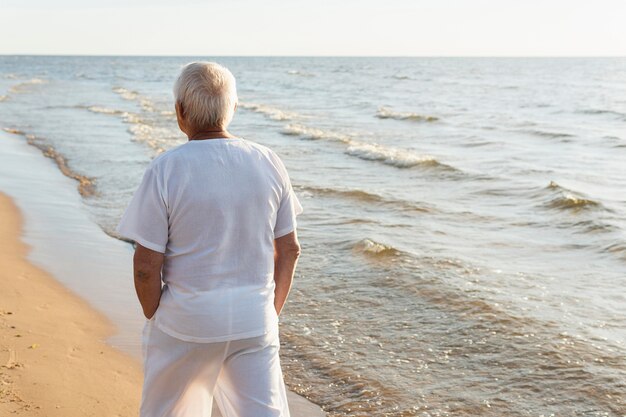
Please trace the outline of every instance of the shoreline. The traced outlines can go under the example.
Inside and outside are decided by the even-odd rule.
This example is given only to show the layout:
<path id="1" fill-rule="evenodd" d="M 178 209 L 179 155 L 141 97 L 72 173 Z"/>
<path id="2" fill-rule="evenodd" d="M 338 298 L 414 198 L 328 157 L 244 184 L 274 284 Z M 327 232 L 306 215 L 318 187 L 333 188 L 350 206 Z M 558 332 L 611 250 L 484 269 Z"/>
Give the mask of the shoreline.
<path id="1" fill-rule="evenodd" d="M 15 135 L 0 131 L 0 193 L 2 221 L 10 217 L 15 228 L 12 235 L 3 232 L 2 244 L 22 248 L 20 252 L 11 252 L 14 262 L 30 272 L 25 283 L 31 283 L 30 275 L 37 274 L 28 290 L 6 290 L 12 288 L 11 275 L 1 274 L 3 289 L 0 299 L 0 346 L 3 355 L 0 359 L 0 413 L 4 414 L 4 403 L 12 404 L 29 415 L 69 416 L 69 408 L 53 408 L 64 412 L 57 414 L 37 408 L 36 402 L 63 395 L 63 387 L 78 381 L 77 390 L 97 402 L 83 404 L 87 407 L 75 415 L 109 415 L 130 416 L 137 415 L 142 381 L 140 338 L 143 319 L 132 283 L 132 245 L 107 236 L 89 217 L 73 180 L 64 176 L 49 159 Z M 290 408 L 294 417 L 316 417 L 326 415 L 318 406 L 288 390 Z M 121 387 L 126 385 L 119 380 L 123 375 L 131 386 L 123 392 L 134 394 L 122 401 L 102 388 L 89 395 L 87 387 L 94 380 L 93 375 L 98 375 L 98 384 Z M 91 370 L 90 366 L 99 366 L 100 356 L 115 362 L 106 369 L 116 369 L 124 364 L 128 373 L 117 373 L 118 380 L 100 377 L 102 373 Z M 30 374 L 17 380 L 20 392 L 24 383 L 29 385 L 11 401 L 9 388 L 17 381 L 2 383 L 9 371 L 24 371 Z M 59 310 L 53 313 L 41 307 L 47 303 L 37 299 L 40 286 L 49 291 L 48 295 L 59 301 L 55 304 Z M 91 406 L 105 407 L 111 402 L 129 407 L 132 412 L 108 413 L 106 408 L 99 408 L 102 412 L 91 414 Z M 52 341 L 67 350 L 52 352 L 29 365 L 31 359 Z M 66 317 L 78 331 L 74 333 L 60 325 L 42 326 L 52 317 Z M 56 343 L 54 337 L 66 337 L 74 335 L 74 346 L 89 346 L 91 354 L 84 348 L 72 351 L 72 346 Z M 4 313 L 17 311 L 18 307 L 25 310 L 32 307 L 32 311 L 21 321 L 16 321 L 17 315 Z M 70 364 L 66 377 L 55 382 L 54 378 L 64 375 L 55 369 Z M 71 316 L 62 311 L 66 303 L 76 310 Z M 51 372 L 49 386 L 42 390 L 46 372 Z M 23 361 L 25 367 L 15 366 L 10 369 L 2 365 Z M 14 292 L 22 295 L 11 300 L 4 299 Z M 17 338 L 11 331 L 22 329 L 24 334 Z M 46 334 L 44 329 L 56 329 L 56 333 Z M 21 353 L 12 344 L 20 341 Z M 79 407 L 79 400 L 67 407 Z M 221 416 L 214 405 L 214 416 Z M 23 280 L 13 279 L 20 286 Z M 45 320 L 39 317 L 45 312 Z"/>

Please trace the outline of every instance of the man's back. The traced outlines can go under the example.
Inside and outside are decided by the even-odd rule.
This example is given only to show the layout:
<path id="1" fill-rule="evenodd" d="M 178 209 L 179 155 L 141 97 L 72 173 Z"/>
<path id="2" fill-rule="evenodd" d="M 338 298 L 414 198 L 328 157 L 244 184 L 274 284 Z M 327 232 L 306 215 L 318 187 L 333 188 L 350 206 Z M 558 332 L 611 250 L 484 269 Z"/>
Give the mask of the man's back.
<path id="1" fill-rule="evenodd" d="M 149 167 L 139 188 L 120 224 L 119 231 L 147 248 L 165 253 L 163 280 L 165 285 L 158 309 L 153 319 L 158 327 L 173 336 L 190 341 L 218 341 L 257 336 L 268 331 L 276 325 L 278 319 L 274 306 L 274 239 L 295 230 L 295 215 L 303 211 L 293 192 L 286 169 L 276 154 L 268 148 L 241 138 L 229 139 L 192 140 L 157 157 Z M 139 201 L 151 201 L 141 210 L 131 209 Z"/>

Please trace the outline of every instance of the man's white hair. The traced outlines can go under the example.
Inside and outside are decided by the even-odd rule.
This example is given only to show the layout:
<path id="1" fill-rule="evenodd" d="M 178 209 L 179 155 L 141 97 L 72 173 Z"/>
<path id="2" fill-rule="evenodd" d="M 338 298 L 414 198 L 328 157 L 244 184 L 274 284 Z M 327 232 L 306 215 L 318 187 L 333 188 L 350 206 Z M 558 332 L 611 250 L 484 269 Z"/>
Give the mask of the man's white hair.
<path id="1" fill-rule="evenodd" d="M 226 128 L 232 120 L 237 100 L 236 83 L 233 74 L 226 68 L 214 62 L 194 62 L 184 66 L 174 86 L 174 95 L 176 102 L 182 104 L 186 120 L 198 129 L 214 127 Z"/>

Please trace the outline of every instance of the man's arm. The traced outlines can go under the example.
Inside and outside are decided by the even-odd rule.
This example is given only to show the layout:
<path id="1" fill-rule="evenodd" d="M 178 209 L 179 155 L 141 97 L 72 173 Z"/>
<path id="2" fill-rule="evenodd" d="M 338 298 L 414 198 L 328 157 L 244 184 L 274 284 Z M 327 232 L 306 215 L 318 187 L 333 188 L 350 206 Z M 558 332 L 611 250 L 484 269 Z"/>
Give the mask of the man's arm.
<path id="1" fill-rule="evenodd" d="M 136 292 L 146 318 L 151 319 L 158 307 L 161 295 L 161 271 L 163 264 L 164 254 L 144 247 L 137 243 L 133 259 L 134 269 L 134 280 Z"/>
<path id="2" fill-rule="evenodd" d="M 298 258 L 300 254 L 300 246 L 295 231 L 274 240 L 274 258 L 275 268 L 274 272 L 275 288 L 275 295 L 274 304 L 277 314 L 279 315 L 287 299 L 291 286 Z"/>

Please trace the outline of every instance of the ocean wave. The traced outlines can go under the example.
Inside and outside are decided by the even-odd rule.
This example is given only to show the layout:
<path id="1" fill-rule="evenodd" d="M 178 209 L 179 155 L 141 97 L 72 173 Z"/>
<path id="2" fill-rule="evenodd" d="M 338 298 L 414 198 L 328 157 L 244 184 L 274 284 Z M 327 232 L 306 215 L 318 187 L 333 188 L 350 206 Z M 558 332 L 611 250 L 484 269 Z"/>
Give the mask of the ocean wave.
<path id="1" fill-rule="evenodd" d="M 460 147 L 461 146 L 469 148 L 477 147 L 490 146 L 494 145 L 497 142 L 493 142 L 488 140 L 471 138 L 471 139 L 476 141 L 467 140 L 460 143 Z"/>
<path id="2" fill-rule="evenodd" d="M 392 246 L 380 243 L 368 238 L 360 240 L 353 245 L 352 249 L 357 252 L 363 254 L 372 259 L 381 259 L 393 257 L 393 258 L 404 255 L 404 252 L 397 249 Z"/>
<path id="3" fill-rule="evenodd" d="M 125 123 L 129 124 L 128 131 L 131 133 L 133 141 L 147 144 L 151 148 L 158 154 L 164 152 L 168 147 L 174 145 L 179 137 L 177 131 L 173 131 L 167 127 L 163 126 L 156 126 L 143 120 L 140 116 L 131 113 L 123 115 Z"/>
<path id="4" fill-rule="evenodd" d="M 400 74 L 395 74 L 390 77 L 399 80 L 406 80 L 411 79 L 411 77 L 406 75 Z"/>
<path id="5" fill-rule="evenodd" d="M 31 85 L 42 84 L 47 83 L 47 81 L 43 79 L 37 78 L 33 78 L 21 84 L 33 84 Z"/>
<path id="6" fill-rule="evenodd" d="M 3 128 L 4 131 L 25 137 L 28 144 L 40 150 L 44 156 L 53 160 L 61 172 L 66 176 L 77 181 L 78 183 L 78 190 L 81 195 L 85 197 L 89 197 L 96 194 L 96 187 L 95 180 L 92 178 L 81 174 L 71 169 L 65 156 L 61 154 L 50 144 L 43 138 L 30 134 L 29 134 L 17 129 L 7 128 Z"/>
<path id="7" fill-rule="evenodd" d="M 432 122 L 437 121 L 440 119 L 434 116 L 424 115 L 419 114 L 410 112 L 397 112 L 385 107 L 380 107 L 377 112 L 375 116 L 381 119 L 387 119 L 404 120 L 418 122 Z"/>
<path id="8" fill-rule="evenodd" d="M 342 189 L 304 185 L 297 185 L 293 188 L 317 195 L 336 197 L 340 198 L 353 200 L 359 202 L 364 202 L 385 205 L 391 205 L 402 210 L 425 212 L 430 212 L 430 209 L 413 202 L 402 200 L 386 198 L 378 194 L 356 189 Z"/>
<path id="9" fill-rule="evenodd" d="M 594 115 L 605 115 L 614 116 L 622 119 L 622 120 L 626 119 L 626 113 L 621 112 L 619 111 L 604 109 L 583 109 L 585 110 L 580 110 L 577 112 L 581 114 Z"/>
<path id="10" fill-rule="evenodd" d="M 115 87 L 111 90 L 116 93 L 120 95 L 123 99 L 131 101 L 136 99 L 137 98 L 139 94 L 138 92 L 121 87 Z"/>
<path id="11" fill-rule="evenodd" d="M 272 120 L 279 121 L 288 121 L 300 117 L 297 113 L 283 110 L 273 107 L 261 104 L 253 103 L 239 102 L 237 106 L 253 112 L 262 114 Z"/>
<path id="12" fill-rule="evenodd" d="M 93 77 L 86 76 L 88 75 L 83 72 L 78 72 L 74 74 L 74 78 L 81 79 L 93 79 Z"/>
<path id="13" fill-rule="evenodd" d="M 142 114 L 98 106 L 76 106 L 85 109 L 91 112 L 118 117 L 128 125 L 128 131 L 132 136 L 132 141 L 145 143 L 158 154 L 162 153 L 172 141 L 178 139 L 178 131 L 174 132 L 166 126 L 157 126 L 152 119 L 155 115 Z"/>
<path id="14" fill-rule="evenodd" d="M 144 97 L 140 98 L 139 103 L 142 109 L 147 112 L 156 113 L 157 111 L 155 103 L 148 99 Z M 162 112 L 159 113 L 163 114 Z"/>
<path id="15" fill-rule="evenodd" d="M 625 260 L 626 260 L 626 243 L 622 242 L 616 242 L 618 243 L 613 243 L 606 246 L 602 249 L 602 252 L 607 253 L 614 255 L 617 255 L 620 259 Z"/>
<path id="16" fill-rule="evenodd" d="M 341 133 L 314 128 L 312 128 L 298 124 L 290 124 L 281 129 L 282 134 L 290 136 L 298 136 L 304 139 L 318 140 L 320 139 L 338 141 L 346 143 L 352 142 L 349 136 Z"/>
<path id="17" fill-rule="evenodd" d="M 297 136 L 304 139 L 336 141 L 348 145 L 344 153 L 364 160 L 380 162 L 386 165 L 393 166 L 397 168 L 410 168 L 415 167 L 434 168 L 441 169 L 452 172 L 458 172 L 459 170 L 449 165 L 439 162 L 432 156 L 417 154 L 411 150 L 389 147 L 374 143 L 367 143 L 355 140 L 349 135 L 338 132 L 313 128 L 298 124 L 290 124 L 281 129 L 282 134 L 290 136 Z"/>
<path id="18" fill-rule="evenodd" d="M 47 83 L 47 81 L 43 79 L 39 78 L 32 78 L 32 79 L 25 81 L 21 82 L 10 87 L 8 91 L 10 93 L 20 93 L 22 92 L 29 87 L 35 85 L 39 85 Z"/>
<path id="19" fill-rule="evenodd" d="M 378 144 L 366 143 L 351 141 L 345 152 L 350 155 L 366 160 L 376 161 L 399 168 L 411 168 L 417 166 L 431 168 L 439 168 L 452 171 L 456 171 L 456 169 L 448 165 L 441 163 L 431 156 L 418 154 L 408 150 L 383 146 Z"/>
<path id="20" fill-rule="evenodd" d="M 8 96 L 6 95 L 0 95 L 0 102 L 6 101 L 8 98 Z"/>
<path id="21" fill-rule="evenodd" d="M 324 187 L 297 185 L 293 188 L 321 195 L 326 195 L 342 197 L 364 202 L 375 202 L 373 203 L 385 202 L 385 199 L 381 196 L 377 194 L 355 189 L 339 189 Z"/>
<path id="22" fill-rule="evenodd" d="M 569 138 L 574 137 L 574 135 L 567 133 L 561 132 L 557 132 L 538 130 L 525 130 L 522 132 L 537 136 L 557 139 L 560 138 Z"/>
<path id="23" fill-rule="evenodd" d="M 90 111 L 96 113 L 108 114 L 113 115 L 122 115 L 127 112 L 125 112 L 120 110 L 107 108 L 98 106 L 90 106 L 85 108 Z"/>
<path id="24" fill-rule="evenodd" d="M 94 113 L 104 114 L 109 115 L 120 117 L 124 122 L 131 124 L 143 124 L 144 121 L 139 114 L 125 111 L 117 109 L 113 109 L 99 106 L 77 106 L 78 108 L 82 108 Z"/>
<path id="25" fill-rule="evenodd" d="M 613 225 L 608 224 L 594 219 L 595 220 L 584 220 L 572 223 L 571 226 L 584 232 L 585 233 L 593 234 L 602 233 L 611 233 L 618 232 L 619 228 Z"/>
<path id="26" fill-rule="evenodd" d="M 25 133 L 24 132 L 20 130 L 15 128 L 11 128 L 3 127 L 2 130 L 8 133 L 20 135 L 25 135 Z"/>
<path id="27" fill-rule="evenodd" d="M 544 204 L 546 207 L 555 209 L 575 211 L 579 211 L 585 209 L 593 209 L 602 207 L 602 204 L 586 197 L 581 194 L 568 189 L 561 186 L 552 180 L 546 188 L 552 195 L 550 200 Z"/>
<path id="28" fill-rule="evenodd" d="M 306 77 L 315 77 L 315 74 L 303 71 L 297 70 L 289 70 L 288 69 L 287 74 L 292 75 Z"/>
<path id="29" fill-rule="evenodd" d="M 577 197 L 571 194 L 567 194 L 550 202 L 547 206 L 554 208 L 565 209 L 580 209 L 590 207 L 596 207 L 600 205 L 600 204 L 592 200 Z"/>
<path id="30" fill-rule="evenodd" d="M 114 87 L 113 91 L 118 94 L 124 99 L 129 101 L 133 101 L 137 102 L 144 111 L 152 113 L 159 113 L 163 115 L 173 116 L 176 113 L 169 111 L 158 111 L 156 105 L 153 101 L 146 97 L 140 94 L 136 91 L 127 89 L 122 87 Z"/>
<path id="31" fill-rule="evenodd" d="M 14 87 L 24 86 L 29 85 L 37 85 L 46 83 L 47 81 L 43 79 L 39 78 L 33 78 L 31 79 L 26 81 L 20 82 L 20 83 L 13 86 Z"/>

